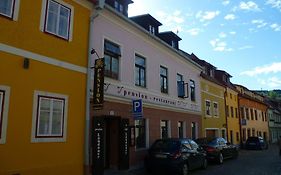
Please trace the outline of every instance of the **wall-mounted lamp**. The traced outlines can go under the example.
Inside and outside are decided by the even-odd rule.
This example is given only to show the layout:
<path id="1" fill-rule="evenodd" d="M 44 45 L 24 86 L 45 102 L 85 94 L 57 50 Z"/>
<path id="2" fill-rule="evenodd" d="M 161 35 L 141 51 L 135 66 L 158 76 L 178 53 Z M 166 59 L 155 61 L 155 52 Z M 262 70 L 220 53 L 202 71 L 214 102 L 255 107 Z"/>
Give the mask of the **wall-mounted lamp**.
<path id="1" fill-rule="evenodd" d="M 29 67 L 29 62 L 30 62 L 28 58 L 24 58 L 23 64 L 23 68 L 26 69 L 30 68 Z"/>

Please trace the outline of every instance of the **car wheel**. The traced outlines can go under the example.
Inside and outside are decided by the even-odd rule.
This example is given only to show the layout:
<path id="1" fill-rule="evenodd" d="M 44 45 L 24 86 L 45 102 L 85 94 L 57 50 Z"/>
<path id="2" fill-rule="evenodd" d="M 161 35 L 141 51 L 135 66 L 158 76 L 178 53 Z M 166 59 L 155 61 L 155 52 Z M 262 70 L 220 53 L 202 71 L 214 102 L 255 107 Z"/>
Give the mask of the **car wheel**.
<path id="1" fill-rule="evenodd" d="M 224 158 L 223 159 L 223 154 L 221 153 L 219 153 L 218 162 L 219 164 L 223 164 Z"/>
<path id="2" fill-rule="evenodd" d="M 181 175 L 188 175 L 188 166 L 185 162 L 182 166 L 181 173 Z"/>
<path id="3" fill-rule="evenodd" d="M 208 160 L 206 158 L 203 160 L 202 169 L 206 169 L 208 165 Z"/>

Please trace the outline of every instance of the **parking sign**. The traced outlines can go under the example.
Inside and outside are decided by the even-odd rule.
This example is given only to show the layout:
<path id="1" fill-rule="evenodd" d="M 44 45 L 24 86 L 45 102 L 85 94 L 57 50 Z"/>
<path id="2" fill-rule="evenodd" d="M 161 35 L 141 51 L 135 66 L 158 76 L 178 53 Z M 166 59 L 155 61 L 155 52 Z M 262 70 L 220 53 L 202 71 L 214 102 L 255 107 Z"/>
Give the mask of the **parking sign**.
<path id="1" fill-rule="evenodd" d="M 138 118 L 142 117 L 143 112 L 142 111 L 142 99 L 139 99 L 131 101 L 133 102 L 133 107 L 132 111 L 134 111 L 132 113 L 134 118 Z"/>

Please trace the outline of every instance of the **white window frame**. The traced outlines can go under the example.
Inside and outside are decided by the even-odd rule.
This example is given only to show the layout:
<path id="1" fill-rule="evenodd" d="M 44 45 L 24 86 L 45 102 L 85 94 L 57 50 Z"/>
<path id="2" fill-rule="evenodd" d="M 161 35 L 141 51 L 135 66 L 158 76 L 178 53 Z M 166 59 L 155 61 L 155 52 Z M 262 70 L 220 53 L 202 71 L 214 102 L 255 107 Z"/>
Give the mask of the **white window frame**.
<path id="1" fill-rule="evenodd" d="M 34 92 L 33 107 L 33 111 L 32 130 L 32 135 L 31 142 L 64 142 L 66 141 L 67 133 L 67 126 L 68 106 L 68 96 L 66 95 L 59 94 L 46 92 L 40 91 L 36 91 Z M 40 104 L 38 103 L 41 96 L 42 98 L 46 97 L 52 99 L 57 99 L 64 100 L 63 116 L 62 123 L 62 135 L 38 135 L 37 133 L 37 129 L 39 129 L 39 123 L 38 121 Z"/>
<path id="2" fill-rule="evenodd" d="M 12 1 L 12 5 L 10 11 L 11 9 L 11 13 L 10 14 L 0 13 L 0 16 L 4 16 L 5 17 L 10 18 L 15 21 L 19 20 L 18 19 L 19 10 L 20 0 L 10 0 Z"/>
<path id="3" fill-rule="evenodd" d="M 42 0 L 41 21 L 40 19 L 40 29 L 41 31 L 55 36 L 69 41 L 72 41 L 73 29 L 74 11 L 74 7 L 69 4 L 68 4 L 61 0 Z M 64 7 L 70 10 L 69 22 L 68 27 L 68 35 L 67 37 L 59 35 L 57 32 L 55 33 L 47 30 L 48 7 L 49 1 L 54 1 L 52 2 L 57 3 L 61 6 L 65 6 Z M 58 26 L 56 30 L 58 31 Z M 59 21 L 58 22 L 59 24 Z"/>
<path id="4" fill-rule="evenodd" d="M 2 98 L 0 98 L 0 115 L 1 125 L 0 127 L 1 131 L 0 140 L 0 144 L 5 144 L 6 142 L 6 135 L 7 131 L 8 117 L 9 106 L 10 94 L 10 87 L 6 86 L 0 85 L 0 93 L 2 94 Z"/>
<path id="5" fill-rule="evenodd" d="M 219 118 L 219 106 L 218 102 L 213 102 L 213 116 L 217 118 Z M 217 106 L 217 108 L 215 108 L 215 103 Z"/>
<path id="6" fill-rule="evenodd" d="M 211 101 L 209 100 L 205 100 L 205 114 L 207 117 L 211 117 L 212 116 L 211 105 Z M 208 109 L 207 102 L 209 102 L 209 106 L 210 105 Z M 209 114 L 207 113 L 209 110 Z"/>

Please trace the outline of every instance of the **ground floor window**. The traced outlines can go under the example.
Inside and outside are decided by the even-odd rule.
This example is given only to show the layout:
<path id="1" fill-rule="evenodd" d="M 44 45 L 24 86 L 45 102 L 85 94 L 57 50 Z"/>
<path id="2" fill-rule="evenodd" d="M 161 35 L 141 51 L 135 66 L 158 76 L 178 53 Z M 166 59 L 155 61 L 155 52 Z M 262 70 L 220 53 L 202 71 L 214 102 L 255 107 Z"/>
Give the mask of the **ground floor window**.
<path id="1" fill-rule="evenodd" d="M 145 148 L 146 146 L 146 120 L 144 119 L 138 119 L 140 120 L 135 120 L 135 131 L 136 145 L 136 149 Z"/>
<path id="2" fill-rule="evenodd" d="M 161 133 L 161 138 L 168 138 L 168 131 L 169 133 L 168 128 L 168 120 L 162 120 L 160 121 Z"/>
<path id="3" fill-rule="evenodd" d="M 10 88 L 6 86 L 1 86 L 0 84 L 0 144 L 5 144 L 6 142 L 6 134 L 7 128 L 8 114 L 9 102 L 10 92 Z"/>
<path id="4" fill-rule="evenodd" d="M 242 131 L 242 135 L 243 141 L 246 141 L 246 129 L 243 129 Z"/>
<path id="5" fill-rule="evenodd" d="M 183 132 L 184 134 L 183 127 L 183 122 L 182 121 L 178 121 L 178 134 L 179 138 L 183 138 L 184 137 Z"/>
<path id="6" fill-rule="evenodd" d="M 194 122 L 192 122 L 191 125 L 191 137 L 194 141 L 197 137 L 197 124 Z"/>
<path id="7" fill-rule="evenodd" d="M 223 129 L 221 131 L 221 137 L 225 139 L 226 139 L 226 131 L 227 130 Z"/>
<path id="8" fill-rule="evenodd" d="M 65 141 L 66 135 L 66 121 L 67 115 L 68 97 L 64 95 L 57 94 L 45 92 L 36 91 L 34 95 L 33 129 L 33 142 L 58 142 Z"/>

